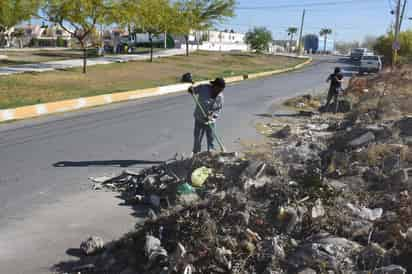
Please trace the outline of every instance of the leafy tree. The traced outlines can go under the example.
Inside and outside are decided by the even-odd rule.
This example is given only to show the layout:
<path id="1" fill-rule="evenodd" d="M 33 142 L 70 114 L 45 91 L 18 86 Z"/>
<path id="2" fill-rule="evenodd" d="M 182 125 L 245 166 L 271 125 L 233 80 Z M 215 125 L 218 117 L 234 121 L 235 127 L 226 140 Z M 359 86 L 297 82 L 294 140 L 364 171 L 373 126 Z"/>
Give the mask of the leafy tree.
<path id="1" fill-rule="evenodd" d="M 248 45 L 250 45 L 251 49 L 252 49 L 259 53 L 262 52 L 267 51 L 269 48 L 269 44 L 273 41 L 272 34 L 267 28 L 263 27 L 256 27 L 253 29 L 246 33 L 245 40 Z"/>
<path id="2" fill-rule="evenodd" d="M 110 13 L 109 11 L 114 7 L 113 2 L 108 0 L 72 0 L 68 1 L 64 0 L 46 0 L 44 11 L 47 16 L 49 21 L 59 24 L 61 28 L 62 28 L 68 32 L 77 39 L 83 51 L 83 73 L 86 73 L 87 69 L 87 49 L 89 45 L 88 41 L 90 37 L 96 29 L 96 24 L 105 22 L 105 21 Z"/>
<path id="3" fill-rule="evenodd" d="M 332 29 L 326 28 L 322 28 L 320 32 L 320 36 L 324 36 L 324 53 L 326 53 L 327 46 L 327 42 L 328 36 L 332 34 Z"/>
<path id="4" fill-rule="evenodd" d="M 392 47 L 394 39 L 394 33 L 391 31 L 385 35 L 378 38 L 376 43 L 373 48 L 376 53 L 383 56 L 384 62 L 388 64 L 392 62 Z M 400 49 L 398 52 L 401 62 L 408 62 L 412 61 L 412 30 L 402 31 L 399 35 Z"/>
<path id="5" fill-rule="evenodd" d="M 205 30 L 211 28 L 217 23 L 224 21 L 227 18 L 234 16 L 235 0 L 180 0 L 175 3 L 174 9 L 177 15 L 174 33 L 184 35 L 186 43 L 186 55 L 189 56 L 189 34 L 191 30 Z"/>
<path id="6" fill-rule="evenodd" d="M 4 46 L 6 42 L 9 38 L 9 30 L 14 26 L 25 20 L 29 19 L 35 14 L 36 14 L 40 4 L 40 0 L 0 0 L 0 46 Z"/>
<path id="7" fill-rule="evenodd" d="M 289 50 L 290 52 L 292 48 L 292 44 L 294 36 L 297 33 L 298 29 L 299 28 L 294 27 L 290 27 L 287 29 L 288 35 L 289 36 L 290 36 Z"/>
<path id="8" fill-rule="evenodd" d="M 151 46 L 150 62 L 154 61 L 153 60 L 153 40 L 154 36 L 167 32 L 171 29 L 173 25 L 174 11 L 170 4 L 169 0 L 140 0 L 136 8 L 136 13 L 134 17 L 132 17 L 132 21 L 141 28 L 148 33 Z"/>

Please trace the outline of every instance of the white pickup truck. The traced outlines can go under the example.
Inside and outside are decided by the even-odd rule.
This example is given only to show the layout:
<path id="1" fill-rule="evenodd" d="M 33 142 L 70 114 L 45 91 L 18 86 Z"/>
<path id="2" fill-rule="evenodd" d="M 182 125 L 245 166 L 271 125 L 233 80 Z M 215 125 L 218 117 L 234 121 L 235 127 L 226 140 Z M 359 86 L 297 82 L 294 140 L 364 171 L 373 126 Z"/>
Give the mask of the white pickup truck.
<path id="1" fill-rule="evenodd" d="M 375 55 L 363 55 L 360 62 L 359 73 L 362 74 L 366 72 L 368 73 L 373 72 L 379 72 L 382 68 L 382 62 L 380 57 Z"/>
<path id="2" fill-rule="evenodd" d="M 368 50 L 365 48 L 356 48 L 351 50 L 350 57 L 351 61 L 358 62 L 361 60 L 362 56 L 366 54 Z"/>

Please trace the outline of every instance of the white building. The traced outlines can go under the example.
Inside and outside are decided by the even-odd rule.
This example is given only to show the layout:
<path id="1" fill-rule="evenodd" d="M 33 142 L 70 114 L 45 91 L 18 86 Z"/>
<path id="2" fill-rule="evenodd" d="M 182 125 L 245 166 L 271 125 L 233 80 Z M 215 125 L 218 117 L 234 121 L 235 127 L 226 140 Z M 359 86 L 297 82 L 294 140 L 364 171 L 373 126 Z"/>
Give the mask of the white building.
<path id="1" fill-rule="evenodd" d="M 30 25 L 22 25 L 14 27 L 10 35 L 11 39 L 9 46 L 18 47 L 20 48 L 29 46 L 34 47 L 54 47 L 58 46 L 63 47 L 70 47 L 71 38 L 71 34 L 57 25 L 52 25 L 48 26 L 42 25 Z"/>
<path id="2" fill-rule="evenodd" d="M 210 51 L 247 51 L 248 47 L 245 41 L 245 33 L 238 33 L 231 31 L 193 31 L 189 38 L 190 45 L 191 49 L 196 49 Z M 181 46 L 184 47 L 184 41 Z"/>

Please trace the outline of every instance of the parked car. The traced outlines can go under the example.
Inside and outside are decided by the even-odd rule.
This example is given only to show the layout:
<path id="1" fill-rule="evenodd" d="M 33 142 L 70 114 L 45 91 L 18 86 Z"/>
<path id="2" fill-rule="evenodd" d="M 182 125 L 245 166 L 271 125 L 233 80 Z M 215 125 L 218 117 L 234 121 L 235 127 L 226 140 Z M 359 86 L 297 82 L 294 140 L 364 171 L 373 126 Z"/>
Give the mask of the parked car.
<path id="1" fill-rule="evenodd" d="M 362 74 L 366 72 L 368 73 L 373 72 L 379 72 L 382 68 L 382 61 L 380 57 L 381 56 L 371 55 L 366 55 L 362 57 L 360 62 L 359 73 Z"/>
<path id="2" fill-rule="evenodd" d="M 363 55 L 364 55 L 368 52 L 366 48 L 356 48 L 351 51 L 350 57 L 352 61 L 359 61 L 361 60 Z"/>

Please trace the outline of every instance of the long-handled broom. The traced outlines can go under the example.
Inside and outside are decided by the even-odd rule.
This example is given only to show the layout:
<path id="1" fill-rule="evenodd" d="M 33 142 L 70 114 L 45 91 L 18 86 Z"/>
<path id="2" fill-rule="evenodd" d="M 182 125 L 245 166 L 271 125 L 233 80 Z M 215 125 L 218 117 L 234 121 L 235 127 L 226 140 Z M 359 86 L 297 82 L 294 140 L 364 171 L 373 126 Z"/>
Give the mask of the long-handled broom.
<path id="1" fill-rule="evenodd" d="M 214 137 L 218 143 L 219 146 L 222 152 L 226 152 L 226 150 L 222 141 L 220 137 L 217 135 L 215 127 L 210 123 L 206 124 L 209 126 L 211 130 Z M 196 95 L 192 93 L 191 94 L 195 103 L 199 108 L 200 109 L 203 116 L 207 121 L 209 117 L 203 107 L 200 103 Z M 182 82 L 187 83 L 194 84 L 191 73 L 187 73 L 182 76 Z"/>

